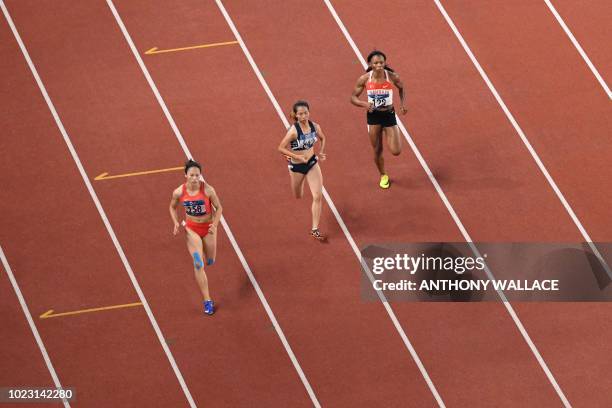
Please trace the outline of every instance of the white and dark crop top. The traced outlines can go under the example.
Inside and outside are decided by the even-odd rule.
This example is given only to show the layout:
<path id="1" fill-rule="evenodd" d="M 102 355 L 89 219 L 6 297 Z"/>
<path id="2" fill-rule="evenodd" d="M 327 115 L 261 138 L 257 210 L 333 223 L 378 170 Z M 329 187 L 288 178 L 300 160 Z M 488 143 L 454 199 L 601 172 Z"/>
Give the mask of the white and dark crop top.
<path id="1" fill-rule="evenodd" d="M 315 127 L 314 123 L 309 120 L 308 123 L 310 128 L 310 132 L 306 133 L 303 132 L 298 122 L 295 122 L 294 126 L 295 126 L 297 133 L 297 139 L 290 142 L 290 146 L 291 150 L 295 151 L 299 151 L 308 150 L 313 147 L 317 140 L 317 136 Z"/>

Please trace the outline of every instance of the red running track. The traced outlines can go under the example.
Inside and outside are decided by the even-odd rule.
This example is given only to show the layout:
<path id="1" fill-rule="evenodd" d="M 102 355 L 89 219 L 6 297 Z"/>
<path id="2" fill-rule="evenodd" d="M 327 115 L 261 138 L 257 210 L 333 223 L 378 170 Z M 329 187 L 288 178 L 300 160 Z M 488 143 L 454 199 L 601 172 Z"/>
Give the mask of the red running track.
<path id="1" fill-rule="evenodd" d="M 612 195 L 607 186 L 612 175 L 609 166 L 612 149 L 608 141 L 612 128 L 612 105 L 603 90 L 544 3 L 526 3 L 512 7 L 498 6 L 483 1 L 473 3 L 473 13 L 468 13 L 459 2 L 448 2 L 447 11 L 455 17 L 455 22 L 525 133 L 592 239 L 601 242 L 609 241 L 612 235 L 608 214 Z M 611 363 L 599 357 L 608 351 L 607 340 L 612 333 L 612 326 L 605 317 L 609 312 L 609 304 L 573 304 L 563 305 L 547 304 L 543 305 L 521 305 L 517 307 L 537 342 L 544 347 L 543 352 L 571 401 L 577 404 L 607 405 L 606 390 L 612 386 Z M 593 3 L 583 8 L 592 10 L 598 8 L 600 15 L 611 15 L 612 6 Z M 554 324 L 545 325 L 538 324 L 544 315 Z M 572 27 L 572 13 L 564 20 Z M 574 380 L 578 375 L 587 381 L 578 383 Z M 597 47 L 605 54 L 606 47 Z M 561 235 L 558 239 L 573 239 Z M 602 61 L 596 53 L 595 60 Z"/>
<path id="2" fill-rule="evenodd" d="M 432 406 L 436 403 L 381 305 L 359 300 L 359 265 L 329 210 L 324 210 L 324 225 L 331 235 L 331 244 L 322 247 L 306 237 L 309 203 L 291 200 L 285 168 L 275 149 L 284 128 L 238 46 L 144 57 L 150 47 L 168 48 L 234 39 L 214 3 L 117 2 L 116 6 L 193 154 L 205 162 L 205 176 L 219 190 L 229 223 L 322 406 L 360 406 L 385 401 L 386 406 Z M 409 90 L 409 110 L 405 122 L 470 234 L 476 240 L 578 240 L 581 237 L 433 4 L 419 3 L 408 10 L 386 1 L 378 5 L 388 18 L 379 30 L 353 2 L 335 5 L 362 52 L 377 45 L 386 50 Z M 219 316 L 206 320 L 196 313 L 197 297 L 182 240 L 171 237 L 166 208 L 169 193 L 181 180 L 180 174 L 168 173 L 145 179 L 131 178 L 93 182 L 96 190 L 191 391 L 198 405 L 267 406 L 310 405 L 310 401 L 224 233 L 220 236 L 218 264 L 209 271 L 220 306 Z M 400 157 L 387 160 L 395 186 L 388 193 L 378 191 L 361 113 L 346 103 L 361 67 L 323 4 L 311 6 L 296 16 L 297 4 L 271 1 L 268 8 L 244 8 L 238 1 L 225 4 L 281 106 L 286 110 L 297 97 L 311 100 L 314 117 L 330 135 L 329 160 L 322 166 L 327 188 L 358 245 L 389 241 L 455 241 L 463 239 L 408 147 Z M 2 68 L 11 76 L 0 100 L 13 102 L 3 118 L 19 143 L 8 143 L 7 183 L 21 196 L 34 188 L 51 196 L 44 226 L 24 218 L 20 207 L 3 210 L 1 242 L 35 315 L 52 307 L 64 310 L 135 301 L 136 296 L 80 177 L 6 24 L 2 51 L 13 63 Z M 62 2 L 8 2 L 8 7 L 91 179 L 102 172 L 117 173 L 176 166 L 183 157 L 175 138 L 106 5 Z M 497 304 L 392 304 L 395 311 L 447 406 L 559 406 L 559 399 L 503 307 Z M 133 309 L 37 322 L 63 384 L 77 387 L 79 405 L 100 406 L 124 404 L 173 406 L 187 403 L 143 310 Z M 606 305 L 519 305 L 519 314 L 571 402 L 581 405 L 605 404 L 609 378 L 604 361 L 597 354 L 605 351 Z M 42 365 L 22 368 L 23 377 L 49 379 Z M 553 174 L 565 193 L 577 184 L 561 172 Z M 49 239 L 42 247 L 24 231 L 40 228 Z M 585 111 L 603 109 L 596 100 L 579 100 Z M 587 373 L 600 382 L 577 383 L 570 380 Z M 19 166 L 32 156 L 40 161 L 41 169 Z M 592 209 L 590 202 L 577 202 L 575 211 Z M 516 109 L 529 102 L 517 95 Z M 554 149 L 543 141 L 537 152 Z M 543 94 L 554 98 L 554 89 L 542 89 Z M 29 335 L 24 324 L 18 338 Z M 67 331 L 78 335 L 66 343 Z M 298 257 L 288 244 L 300 249 Z"/>
<path id="3" fill-rule="evenodd" d="M 582 1 L 560 0 L 554 0 L 553 5 L 563 19 L 606 83 L 609 88 L 612 81 L 612 49 L 607 46 L 600 46 L 606 44 L 612 36 L 612 27 L 607 23 L 612 15 L 612 10 L 608 1 L 602 0 Z"/>

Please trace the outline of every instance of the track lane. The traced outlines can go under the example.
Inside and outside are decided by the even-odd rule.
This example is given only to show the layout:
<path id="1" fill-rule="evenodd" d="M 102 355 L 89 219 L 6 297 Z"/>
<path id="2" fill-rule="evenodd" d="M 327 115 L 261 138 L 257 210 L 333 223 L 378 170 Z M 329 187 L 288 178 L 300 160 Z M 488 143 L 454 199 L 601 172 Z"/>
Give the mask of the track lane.
<path id="1" fill-rule="evenodd" d="M 577 53 L 545 6 L 538 3 L 515 4 L 497 8 L 486 2 L 472 3 L 472 13 L 456 2 L 450 1 L 448 10 L 479 60 L 489 75 L 589 234 L 594 241 L 608 241 L 612 233 L 607 214 L 612 195 L 605 186 L 610 178 L 609 160 L 612 150 L 606 140 L 612 131 L 612 107 Z M 571 400 L 585 404 L 606 404 L 609 400 L 603 391 L 612 385 L 609 362 L 599 357 L 609 349 L 604 339 L 609 338 L 612 327 L 603 316 L 609 311 L 609 304 L 571 304 L 521 305 L 517 307 L 554 371 L 559 373 L 559 380 Z M 578 375 L 584 375 L 592 380 L 578 383 L 573 380 Z M 542 325 L 541 320 L 545 315 L 550 323 Z M 556 240 L 569 240 L 564 235 Z M 533 18 L 524 19 L 527 13 Z M 561 344 L 559 338 L 567 340 Z"/>
<path id="2" fill-rule="evenodd" d="M 589 58 L 609 88 L 611 87 L 612 79 L 612 49 L 607 45 L 612 37 L 612 28 L 609 23 L 612 16 L 612 7 L 609 2 L 602 0 L 576 1 L 565 0 L 551 0 L 551 2 Z M 571 41 L 568 37 L 566 41 Z"/>
<path id="3" fill-rule="evenodd" d="M 53 388 L 54 384 L 49 371 L 46 366 L 40 350 L 37 345 L 31 330 L 25 318 L 17 298 L 3 267 L 0 279 L 0 321 L 2 325 L 2 331 L 0 331 L 0 342 L 2 346 L 0 350 L 0 358 L 3 363 L 0 372 L 0 383 L 4 387 L 28 388 L 35 387 L 46 387 Z M 50 406 L 47 404 L 24 404 L 23 407 Z M 51 406 L 63 406 L 59 402 Z"/>
<path id="4" fill-rule="evenodd" d="M 106 232 L 46 105 L 5 20 L 0 30 L 5 45 L 2 49 L 3 60 L 12 62 L 2 66 L 2 100 L 11 102 L 1 113 L 9 137 L 3 139 L 3 185 L 10 186 L 7 202 L 15 203 L 18 197 L 20 205 L 5 206 L 0 216 L 2 227 L 0 240 L 62 384 L 75 388 L 80 403 L 95 406 L 119 405 L 124 401 L 139 401 L 145 404 L 163 401 L 180 406 L 184 403 L 176 380 L 144 314 L 140 311 L 116 314 L 100 314 L 83 318 L 39 320 L 38 315 L 50 309 L 69 310 L 126 302 L 137 297 L 109 239 L 104 239 Z M 134 370 L 143 360 L 152 371 L 140 372 Z M 117 347 L 138 352 L 117 354 Z M 18 372 L 22 367 L 10 365 L 11 371 Z M 97 375 L 101 371 L 108 373 L 103 379 Z"/>
<path id="5" fill-rule="evenodd" d="M 612 192 L 599 186 L 606 185 L 612 174 L 608 165 L 612 150 L 607 138 L 612 131 L 612 105 L 566 37 L 544 4 L 527 2 L 498 7 L 486 2 L 475 2 L 467 11 L 459 2 L 448 1 L 448 9 L 481 63 L 572 208 L 593 240 L 605 241 L 612 237 L 612 230 L 608 222 L 608 208 L 612 198 Z M 532 15 L 531 19 L 523 19 L 526 14 Z"/>
<path id="6" fill-rule="evenodd" d="M 42 386 L 53 386 L 53 381 L 26 320 L 14 290 L 9 280 L 7 271 L 3 267 L 0 279 L 0 321 L 3 329 L 0 333 L 0 341 L 3 346 L 0 350 L 0 360 L 4 362 L 0 371 L 0 383 L 4 386 L 30 386 L 34 384 Z M 12 126 L 24 126 L 16 121 L 10 121 L 11 115 L 18 115 L 20 110 L 26 108 L 30 98 L 40 98 L 34 93 L 35 89 L 30 88 L 30 92 L 16 93 L 14 85 L 16 79 L 14 73 L 15 60 L 8 57 L 15 55 L 15 49 L 9 45 L 15 41 L 5 20 L 3 18 L 0 27 L 0 56 L 0 76 L 4 79 L 0 84 L 0 99 L 3 103 L 3 108 L 0 113 L 2 120 L 5 125 L 5 136 L 0 139 L 0 151 L 8 155 L 11 138 L 15 137 L 18 133 Z M 3 160 L 0 176 L 0 183 L 3 187 L 0 196 L 1 202 L 13 202 L 11 187 L 13 182 L 8 160 Z M 3 221 L 0 231 L 0 244 L 6 245 L 5 242 L 12 240 L 8 235 Z M 14 260 L 10 258 L 9 265 Z"/>
<path id="7" fill-rule="evenodd" d="M 406 146 L 401 158 L 387 158 L 391 176 L 396 182 L 389 192 L 380 192 L 376 185 L 376 172 L 370 158 L 371 154 L 362 120 L 365 115 L 348 104 L 351 89 L 361 70 L 354 55 L 324 6 L 311 7 L 299 16 L 299 25 L 294 15 L 295 3 L 275 2 L 269 9 L 275 11 L 274 25 L 258 24 L 269 17 L 269 11 L 244 10 L 239 3 L 229 1 L 226 5 L 244 39 L 282 106 L 289 106 L 295 99 L 304 98 L 312 102 L 314 115 L 332 137 L 330 159 L 326 166 L 326 185 L 343 214 L 348 214 L 347 224 L 360 245 L 384 241 L 460 241 L 461 237 L 430 183 Z M 531 398 L 531 402 L 520 400 L 527 404 L 556 406 L 559 402 L 534 358 L 501 305 L 424 305 L 395 303 L 394 307 L 404 326 L 410 328 L 409 335 L 442 396 L 448 404 L 515 404 L 519 395 Z M 440 144 L 431 145 L 432 151 L 445 153 L 447 169 L 450 154 L 454 154 L 452 161 L 467 160 L 466 153 L 477 155 L 464 143 L 456 139 L 454 149 L 444 151 Z M 527 188 L 537 192 L 538 184 L 528 179 L 523 181 L 513 174 L 504 173 L 489 177 L 491 189 L 495 189 L 496 177 L 510 179 L 517 185 L 527 184 Z M 455 187 L 452 202 L 469 199 L 464 190 Z M 420 121 L 417 126 L 434 126 L 431 107 L 426 116 L 427 121 Z M 460 383 L 449 374 L 461 369 L 468 380 Z M 376 23 L 369 21 L 363 26 L 390 35 L 389 30 L 376 27 Z M 385 208 L 385 216 L 367 217 L 374 208 Z M 479 336 L 485 326 L 498 329 L 486 334 L 495 338 Z M 473 186 L 482 175 L 466 172 Z M 357 180 L 357 186 L 351 192 L 346 188 L 347 180 Z M 434 165 L 434 172 L 437 176 L 450 174 Z M 442 177 L 444 191 L 454 180 Z M 489 231 L 489 237 L 496 237 L 509 231 Z M 465 212 L 466 204 L 456 206 L 462 219 Z M 485 193 L 470 189 L 468 193 L 487 198 Z M 364 4 L 360 14 L 366 20 L 368 8 Z M 344 3 L 352 10 L 359 9 L 359 5 Z M 432 342 L 431 332 L 436 332 L 438 341 Z M 471 217 L 465 224 L 469 229 L 474 221 Z M 515 371 L 527 376 L 520 377 L 509 374 Z M 513 203 L 503 203 L 504 208 L 512 208 Z M 456 114 L 451 116 L 455 122 L 461 119 Z M 468 169 L 476 168 L 476 163 L 469 163 Z M 518 203 L 529 208 L 533 203 Z M 552 201 L 553 208 L 563 209 Z M 351 173 L 350 178 L 337 175 Z M 495 214 L 497 221 L 505 218 Z M 291 64 L 276 64 L 280 60 Z M 409 78 L 401 69 L 405 81 Z M 435 132 L 437 139 L 445 137 Z M 514 222 L 520 216 L 512 214 Z M 444 338 L 454 340 L 445 344 Z M 408 122 L 412 132 L 413 122 Z M 500 158 L 490 158 L 491 163 Z"/>

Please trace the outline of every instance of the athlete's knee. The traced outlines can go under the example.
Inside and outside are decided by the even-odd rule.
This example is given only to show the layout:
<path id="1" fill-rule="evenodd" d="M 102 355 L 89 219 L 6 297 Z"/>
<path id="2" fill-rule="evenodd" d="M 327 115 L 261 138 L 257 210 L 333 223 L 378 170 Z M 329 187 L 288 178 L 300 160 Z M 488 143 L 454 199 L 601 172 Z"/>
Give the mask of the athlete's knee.
<path id="1" fill-rule="evenodd" d="M 317 204 L 321 202 L 322 200 L 322 193 L 319 191 L 313 193 L 313 202 L 317 203 Z"/>
<path id="2" fill-rule="evenodd" d="M 298 189 L 293 191 L 294 198 L 299 199 L 301 199 L 303 196 L 303 189 Z"/>
<path id="3" fill-rule="evenodd" d="M 194 267 L 196 270 L 200 270 L 203 266 L 203 261 L 201 256 L 198 252 L 194 252 L 193 255 L 193 259 Z"/>
<path id="4" fill-rule="evenodd" d="M 392 155 L 397 156 L 401 153 L 402 149 L 402 142 L 398 134 L 397 137 L 396 137 L 391 140 L 390 141 L 389 145 L 389 149 Z"/>
<path id="5" fill-rule="evenodd" d="M 380 138 L 375 141 L 371 143 L 372 148 L 374 151 L 381 150 L 382 150 L 382 144 Z"/>

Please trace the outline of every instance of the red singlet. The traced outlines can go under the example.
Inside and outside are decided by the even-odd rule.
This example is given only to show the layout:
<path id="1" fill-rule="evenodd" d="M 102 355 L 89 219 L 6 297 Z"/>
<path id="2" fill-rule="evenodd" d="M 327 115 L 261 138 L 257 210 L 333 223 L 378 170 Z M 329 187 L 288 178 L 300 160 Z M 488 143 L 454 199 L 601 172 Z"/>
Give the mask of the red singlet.
<path id="1" fill-rule="evenodd" d="M 206 216 L 204 215 L 212 214 L 211 207 L 211 203 L 209 198 L 204 191 L 204 182 L 201 182 L 199 192 L 195 195 L 189 195 L 186 187 L 186 183 L 182 185 L 182 193 L 179 200 L 184 206 L 186 214 L 190 216 L 197 217 Z M 186 219 L 185 227 L 190 229 L 197 233 L 202 239 L 208 233 L 208 229 L 211 223 L 210 222 L 200 223 L 194 221 L 190 219 Z"/>

